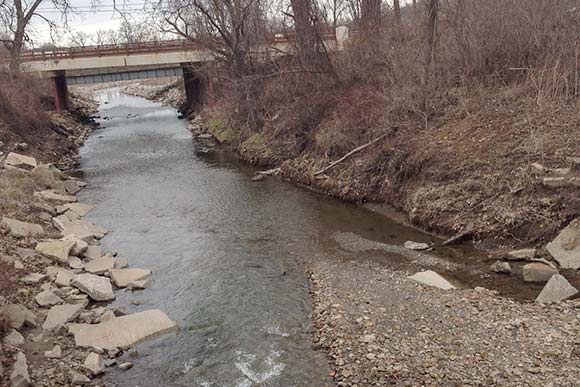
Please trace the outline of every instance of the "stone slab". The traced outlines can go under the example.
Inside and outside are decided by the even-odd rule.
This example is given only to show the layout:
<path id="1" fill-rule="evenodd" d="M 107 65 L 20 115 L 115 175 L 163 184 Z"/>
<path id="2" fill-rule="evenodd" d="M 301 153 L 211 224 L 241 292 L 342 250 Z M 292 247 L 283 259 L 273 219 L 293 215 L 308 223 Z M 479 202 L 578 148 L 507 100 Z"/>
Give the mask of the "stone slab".
<path id="1" fill-rule="evenodd" d="M 150 310 L 134 314 L 118 317 L 109 321 L 102 322 L 98 324 L 69 324 L 69 332 L 74 335 L 76 345 L 82 347 L 97 347 L 109 350 L 117 348 L 127 348 L 151 338 L 164 334 L 175 332 L 177 331 L 177 324 L 171 320 L 166 314 L 159 310 Z"/>
<path id="2" fill-rule="evenodd" d="M 570 223 L 553 241 L 547 244 L 546 249 L 562 268 L 569 269 L 580 269 L 580 218 L 577 218 Z"/>
<path id="3" fill-rule="evenodd" d="M 10 233 L 15 236 L 20 237 L 38 236 L 44 234 L 44 230 L 42 226 L 37 224 L 29 223 L 6 217 L 2 217 L 1 224 L 9 229 Z"/>
<path id="4" fill-rule="evenodd" d="M 455 289 L 455 286 L 454 286 L 444 278 L 434 271 L 429 270 L 427 271 L 419 272 L 407 278 L 412 280 L 421 284 L 445 290 Z"/>
<path id="5" fill-rule="evenodd" d="M 536 300 L 537 303 L 557 303 L 565 300 L 577 294 L 578 294 L 578 290 L 571 285 L 566 279 L 566 278 L 559 274 L 555 274 L 557 275 L 552 276 L 539 295 Z"/>

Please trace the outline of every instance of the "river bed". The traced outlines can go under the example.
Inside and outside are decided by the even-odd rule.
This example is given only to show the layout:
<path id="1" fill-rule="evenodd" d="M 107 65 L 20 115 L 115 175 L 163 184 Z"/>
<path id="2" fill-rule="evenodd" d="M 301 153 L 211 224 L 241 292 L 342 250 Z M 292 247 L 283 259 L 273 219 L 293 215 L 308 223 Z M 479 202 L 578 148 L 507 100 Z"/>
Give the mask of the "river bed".
<path id="1" fill-rule="evenodd" d="M 322 257 L 350 260 L 372 257 L 396 268 L 419 270 L 422 261 L 410 262 L 390 249 L 360 250 L 341 245 L 339 235 L 357 235 L 391 246 L 400 246 L 405 241 L 432 242 L 433 238 L 364 208 L 330 199 L 273 178 L 257 183 L 251 181 L 253 170 L 205 140 L 194 139 L 187 129 L 187 121 L 179 120 L 176 110 L 141 98 L 122 95 L 117 88 L 97 92 L 100 109 L 99 128 L 90 136 L 81 152 L 81 169 L 89 186 L 79 196 L 80 201 L 97 205 L 86 219 L 111 230 L 103 241 L 103 247 L 129 259 L 131 267 L 150 269 L 154 272 L 153 286 L 141 292 L 119 292 L 113 305 L 129 313 L 160 308 L 179 324 L 179 333 L 139 345 L 130 371 L 109 371 L 104 378 L 109 386 L 328 386 L 330 370 L 323 353 L 312 349 L 309 286 L 305 270 L 309 261 Z M 474 252 L 446 249 L 442 262 L 460 262 Z M 442 271 L 457 271 L 443 267 Z"/>

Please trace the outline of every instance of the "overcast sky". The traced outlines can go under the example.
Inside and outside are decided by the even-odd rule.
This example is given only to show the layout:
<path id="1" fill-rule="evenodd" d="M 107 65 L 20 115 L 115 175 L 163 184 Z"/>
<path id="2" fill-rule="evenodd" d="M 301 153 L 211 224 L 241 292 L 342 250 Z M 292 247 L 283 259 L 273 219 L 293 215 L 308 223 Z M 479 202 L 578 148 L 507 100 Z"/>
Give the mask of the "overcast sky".
<path id="1" fill-rule="evenodd" d="M 91 0 L 71 0 L 72 6 L 76 9 L 76 13 L 69 15 L 68 20 L 69 29 L 74 32 L 83 32 L 91 35 L 100 30 L 104 30 L 117 29 L 121 22 L 121 17 L 118 13 L 114 11 L 112 0 L 101 0 L 99 5 L 92 7 Z M 38 12 L 54 21 L 61 27 L 59 33 L 60 43 L 64 45 L 68 44 L 69 40 L 70 32 L 64 29 L 60 14 L 52 5 L 51 1 L 45 0 L 40 6 Z M 41 18 L 35 17 L 33 27 L 30 31 L 30 35 L 34 42 L 35 46 L 45 43 L 51 42 L 51 36 L 49 27 Z M 143 10 L 144 0 L 117 0 L 117 7 L 122 10 L 127 11 L 128 17 L 141 18 L 146 14 Z"/>

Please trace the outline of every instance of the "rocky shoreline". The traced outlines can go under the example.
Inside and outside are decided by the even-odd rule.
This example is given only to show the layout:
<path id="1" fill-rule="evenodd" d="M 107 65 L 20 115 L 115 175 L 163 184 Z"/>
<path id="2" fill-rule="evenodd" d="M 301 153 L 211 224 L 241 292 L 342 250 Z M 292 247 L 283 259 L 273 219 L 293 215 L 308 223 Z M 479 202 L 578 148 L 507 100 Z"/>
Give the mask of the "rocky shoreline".
<path id="1" fill-rule="evenodd" d="M 86 186 L 84 182 L 64 173 L 78 163 L 78 156 L 70 156 L 54 164 L 45 164 L 30 156 L 13 151 L 0 158 L 0 196 L 2 200 L 2 214 L 0 222 L 0 262 L 3 275 L 0 296 L 0 313 L 3 338 L 0 347 L 0 374 L 3 386 L 103 385 L 101 378 L 110 366 L 125 370 L 133 366 L 131 359 L 137 352 L 128 350 L 135 344 L 151 337 L 177 331 L 177 325 L 158 309 L 127 315 L 121 310 L 108 306 L 109 302 L 115 299 L 116 288 L 139 292 L 148 287 L 153 279 L 150 270 L 129 267 L 129 260 L 113 252 L 103 251 L 98 243 L 108 230 L 81 219 L 94 207 L 89 204 L 79 203 L 75 195 Z M 91 126 L 75 124 L 72 141 L 79 147 L 92 130 Z"/>

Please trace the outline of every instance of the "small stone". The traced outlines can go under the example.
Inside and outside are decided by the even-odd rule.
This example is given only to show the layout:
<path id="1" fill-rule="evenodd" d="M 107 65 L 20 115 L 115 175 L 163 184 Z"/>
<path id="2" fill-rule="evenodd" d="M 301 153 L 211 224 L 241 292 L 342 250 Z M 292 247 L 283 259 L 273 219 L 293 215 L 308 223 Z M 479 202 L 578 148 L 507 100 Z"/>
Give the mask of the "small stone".
<path id="1" fill-rule="evenodd" d="M 493 272 L 503 274 L 511 274 L 512 270 L 510 264 L 507 262 L 499 261 L 497 261 L 491 265 L 490 270 Z"/>
<path id="2" fill-rule="evenodd" d="M 72 272 L 68 270 L 64 269 L 57 273 L 55 281 L 55 285 L 61 287 L 66 287 L 70 286 L 73 279 L 76 275 Z"/>
<path id="3" fill-rule="evenodd" d="M 49 359 L 58 359 L 62 358 L 62 350 L 60 346 L 58 345 L 56 345 L 52 350 L 44 352 L 44 356 Z"/>
<path id="4" fill-rule="evenodd" d="M 74 371 L 71 371 L 71 384 L 74 385 L 86 385 L 90 383 L 91 381 L 89 378 L 84 375 Z"/>
<path id="5" fill-rule="evenodd" d="M 122 370 L 127 370 L 133 367 L 133 363 L 129 362 L 124 362 L 117 367 Z"/>
<path id="6" fill-rule="evenodd" d="M 48 307 L 64 303 L 64 300 L 56 295 L 51 291 L 50 290 L 46 290 L 36 295 L 35 300 L 39 306 L 44 307 Z"/>
<path id="7" fill-rule="evenodd" d="M 46 278 L 46 276 L 38 273 L 32 273 L 20 279 L 21 282 L 25 284 L 32 285 L 39 283 L 41 281 Z"/>
<path id="8" fill-rule="evenodd" d="M 429 244 L 425 243 L 421 243 L 412 241 L 406 241 L 404 244 L 404 248 L 408 249 L 409 250 L 415 250 L 417 251 L 426 250 L 430 248 Z"/>
<path id="9" fill-rule="evenodd" d="M 82 367 L 85 370 L 96 376 L 101 373 L 104 372 L 105 368 L 104 360 L 102 355 L 93 352 L 89 354 L 86 358 Z"/>
<path id="10" fill-rule="evenodd" d="M 81 259 L 75 256 L 69 256 L 68 260 L 68 264 L 71 269 L 83 269 L 85 265 Z"/>
<path id="11" fill-rule="evenodd" d="M 151 285 L 152 281 L 151 277 L 141 280 L 132 281 L 129 285 L 128 287 L 133 290 L 137 289 L 137 290 L 141 289 L 145 289 L 149 287 Z"/>
<path id="12" fill-rule="evenodd" d="M 7 345 L 13 347 L 20 347 L 25 344 L 24 343 L 25 339 L 24 338 L 19 332 L 14 329 L 11 329 L 9 333 L 5 336 L 3 341 L 5 345 Z"/>
<path id="13" fill-rule="evenodd" d="M 26 356 L 21 352 L 16 353 L 16 360 L 13 366 L 13 370 L 11 374 L 10 379 L 13 387 L 26 387 L 30 386 L 30 379 L 28 370 L 28 366 Z"/>
<path id="14" fill-rule="evenodd" d="M 14 269 L 17 270 L 24 270 L 25 268 L 25 267 L 22 263 L 21 261 L 17 260 L 14 263 Z"/>
<path id="15" fill-rule="evenodd" d="M 70 203 L 78 201 L 76 200 L 78 199 L 74 196 L 68 195 L 63 195 L 56 192 L 52 190 L 44 190 L 46 191 L 36 192 L 35 191 L 34 196 L 44 200 L 51 201 Z"/>

